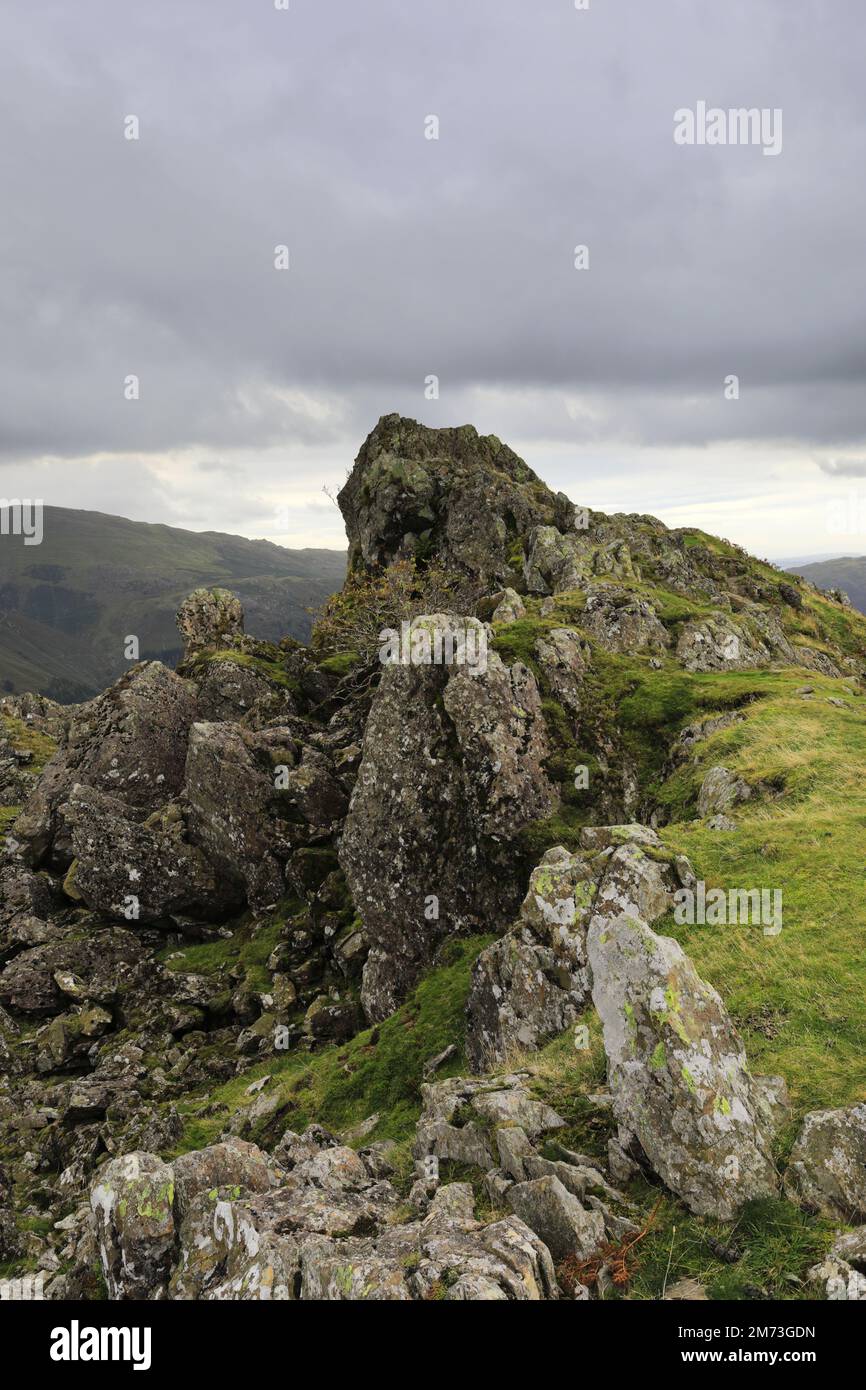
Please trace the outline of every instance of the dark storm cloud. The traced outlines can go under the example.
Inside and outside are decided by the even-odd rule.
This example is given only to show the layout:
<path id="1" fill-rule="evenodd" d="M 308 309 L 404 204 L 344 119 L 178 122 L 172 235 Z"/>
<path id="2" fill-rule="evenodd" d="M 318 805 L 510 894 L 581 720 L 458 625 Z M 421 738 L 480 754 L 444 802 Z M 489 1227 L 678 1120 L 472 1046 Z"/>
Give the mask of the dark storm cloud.
<path id="1" fill-rule="evenodd" d="M 15 2 L 5 7 L 0 79 L 4 205 L 0 283 L 0 449 L 5 457 L 161 451 L 197 445 L 213 451 L 359 440 L 381 412 L 394 409 L 453 424 L 480 389 L 509 393 L 529 437 L 661 444 L 756 438 L 847 445 L 866 435 L 864 265 L 866 132 L 861 69 L 866 16 L 861 0 L 701 0 L 595 0 L 581 13 L 568 0 L 294 1 L 286 14 L 266 0 Z M 771 160 L 757 148 L 680 148 L 672 141 L 673 112 L 703 99 L 718 106 L 783 108 L 784 150 Z M 289 244 L 291 270 L 273 269 L 274 246 Z M 590 271 L 574 271 L 575 244 L 590 246 Z M 740 400 L 723 400 L 723 379 L 740 376 Z M 441 400 L 424 402 L 427 375 L 440 376 Z M 140 119 L 140 141 L 123 140 L 125 115 Z M 138 375 L 141 400 L 124 401 L 123 380 Z M 428 113 L 441 120 L 440 140 L 423 139 Z"/>

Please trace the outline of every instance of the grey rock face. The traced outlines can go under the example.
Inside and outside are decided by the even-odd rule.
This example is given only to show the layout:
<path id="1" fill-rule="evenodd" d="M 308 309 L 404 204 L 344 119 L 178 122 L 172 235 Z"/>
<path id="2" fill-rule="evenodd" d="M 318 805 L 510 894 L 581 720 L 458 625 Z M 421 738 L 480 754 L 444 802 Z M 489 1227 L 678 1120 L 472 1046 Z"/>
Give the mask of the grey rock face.
<path id="1" fill-rule="evenodd" d="M 531 876 L 529 890 L 516 924 L 505 936 L 482 952 L 475 963 L 467 1006 L 467 1053 L 473 1070 L 480 1071 L 506 1061 L 512 1050 L 535 1049 L 542 1041 L 564 1030 L 580 1015 L 589 998 L 590 981 L 585 939 L 586 924 L 596 891 L 595 877 L 586 855 L 571 855 L 562 848 L 549 851 Z"/>
<path id="2" fill-rule="evenodd" d="M 524 602 L 518 593 L 513 588 L 507 587 L 502 591 L 494 596 L 491 601 L 495 606 L 492 615 L 492 623 L 512 623 L 525 616 L 526 610 Z"/>
<path id="3" fill-rule="evenodd" d="M 672 867 L 651 857 L 639 843 L 629 842 L 620 845 L 612 852 L 597 894 L 595 911 L 607 915 L 618 916 L 622 914 L 638 917 L 647 922 L 655 921 L 673 906 L 673 892 L 675 885 L 675 872 Z"/>
<path id="4" fill-rule="evenodd" d="M 24 846 L 23 853 L 30 864 L 39 864 L 52 848 L 61 862 L 69 862 L 68 836 L 60 809 L 77 782 L 114 797 L 132 810 L 150 813 L 174 798 L 182 785 L 189 730 L 195 716 L 194 688 L 157 661 L 138 665 L 95 700 L 77 707 L 69 726 L 68 739 L 51 760 L 15 825 L 15 836 Z"/>
<path id="5" fill-rule="evenodd" d="M 577 718 L 582 708 L 584 679 L 591 662 L 591 652 L 589 646 L 576 630 L 569 628 L 555 628 L 536 641 L 535 648 L 536 657 L 544 668 L 553 694 L 569 714 Z"/>
<path id="6" fill-rule="evenodd" d="M 554 495 L 520 458 L 493 436 L 480 436 L 471 425 L 456 429 L 431 429 L 395 415 L 383 417 L 362 446 L 352 472 L 338 498 L 350 543 L 350 570 L 373 570 L 396 560 L 420 554 L 449 571 L 459 584 L 455 600 L 468 608 L 483 595 L 506 585 L 513 576 L 511 554 L 516 539 L 538 523 L 562 524 L 573 509 L 566 498 Z"/>
<path id="7" fill-rule="evenodd" d="M 368 1019 L 381 1019 L 391 1014 L 446 936 L 483 926 L 489 919 L 514 913 L 521 893 L 508 843 L 527 822 L 549 813 L 557 798 L 542 765 L 548 749 L 537 684 L 529 671 L 519 663 L 509 668 L 492 652 L 484 672 L 452 666 L 391 666 L 385 669 L 372 705 L 364 741 L 363 755 L 339 850 L 340 860 L 372 947 L 364 972 L 362 1000 Z M 438 615 L 416 621 L 447 631 L 454 620 Z"/>
<path id="8" fill-rule="evenodd" d="M 295 703 L 288 689 L 273 683 L 260 671 L 231 660 L 214 660 L 203 664 L 198 672 L 197 717 L 202 722 L 244 721 L 248 725 L 259 727 L 270 720 L 282 719 L 294 715 L 296 711 Z"/>
<path id="9" fill-rule="evenodd" d="M 703 781 L 699 792 L 697 809 L 699 818 L 715 815 L 723 815 L 737 803 L 750 799 L 752 795 L 752 787 L 723 766 L 717 766 L 710 769 Z"/>
<path id="10" fill-rule="evenodd" d="M 854 1224 L 866 1221 L 866 1104 L 858 1104 L 846 1109 L 813 1112 L 806 1116 L 792 1151 L 785 1177 L 785 1193 L 807 1208 L 830 1218 Z"/>
<path id="11" fill-rule="evenodd" d="M 509 1189 L 507 1199 L 512 1209 L 543 1241 L 557 1262 L 571 1256 L 581 1259 L 588 1259 L 605 1241 L 604 1219 L 601 1215 L 584 1207 L 578 1198 L 568 1191 L 556 1176 L 546 1176 L 531 1181 L 516 1184 Z"/>
<path id="12" fill-rule="evenodd" d="M 66 981 L 70 978 L 81 983 L 76 997 L 91 1002 L 110 1004 L 129 975 L 144 957 L 144 952 L 134 933 L 120 928 L 103 929 L 67 936 L 56 931 L 43 934 L 40 941 L 17 954 L 0 973 L 0 1004 L 17 1012 L 39 1015 L 52 1015 L 60 1012 L 68 1002 Z"/>
<path id="13" fill-rule="evenodd" d="M 539 1300 L 559 1297 L 550 1251 L 522 1220 L 512 1216 L 485 1226 L 475 1219 L 473 1191 L 467 1183 L 438 1187 L 422 1220 L 402 1221 L 401 1200 L 394 1186 L 377 1172 L 378 1157 L 370 1163 L 313 1127 L 303 1137 L 292 1136 L 297 1159 L 287 1173 L 274 1169 L 255 1146 L 232 1141 L 186 1155 L 167 1166 L 149 1153 L 132 1153 L 107 1164 L 92 1188 L 91 1203 L 97 1247 L 113 1298 L 164 1297 L 212 1300 L 407 1300 L 440 1297 L 450 1300 Z"/>
<path id="14" fill-rule="evenodd" d="M 696 1213 L 729 1220 L 749 1198 L 776 1193 L 778 1184 L 770 1152 L 772 1126 L 763 1094 L 749 1072 L 743 1046 L 717 993 L 700 978 L 676 941 L 658 935 L 636 917 L 596 914 L 590 922 L 587 941 L 593 976 L 593 999 L 602 1021 L 621 1150 L 638 1152 L 671 1189 Z"/>
<path id="15" fill-rule="evenodd" d="M 492 1169 L 496 1162 L 490 1135 L 500 1127 L 519 1126 L 530 1139 L 563 1126 L 563 1121 L 553 1109 L 532 1096 L 519 1075 L 509 1074 L 481 1081 L 457 1077 L 425 1085 L 421 1089 L 424 1106 L 417 1128 L 413 1154 L 418 1162 L 429 1156 L 472 1164 L 483 1169 Z"/>
<path id="16" fill-rule="evenodd" d="M 274 768 L 258 737 L 231 723 L 208 724 L 196 723 L 190 733 L 184 794 L 188 807 L 189 836 L 224 873 L 244 885 L 248 900 L 254 907 L 276 901 L 284 893 L 284 877 L 275 851 L 277 832 L 275 821 L 276 792 Z"/>
<path id="17" fill-rule="evenodd" d="M 585 544 L 578 534 L 565 534 L 553 525 L 538 525 L 530 532 L 524 568 L 524 577 L 527 589 L 533 594 L 555 594 L 582 587 L 590 573 Z"/>
<path id="18" fill-rule="evenodd" d="M 742 626 L 722 612 L 704 620 L 684 624 L 676 647 L 676 656 L 686 669 L 692 671 L 737 670 L 764 665 L 771 659 L 770 651 L 749 639 Z"/>
<path id="19" fill-rule="evenodd" d="M 177 913 L 192 912 L 199 916 L 223 915 L 241 900 L 214 873 L 201 851 L 185 842 L 179 813 L 167 826 L 154 816 L 156 823 L 140 824 L 125 817 L 123 804 L 88 786 L 75 786 L 62 811 L 70 829 L 74 863 L 67 882 L 71 891 L 91 907 L 127 921 L 155 922 Z"/>
<path id="20" fill-rule="evenodd" d="M 150 1153 L 134 1152 L 112 1160 L 105 1166 L 91 1192 L 91 1208 L 95 1218 L 97 1245 L 110 1297 L 119 1300 L 147 1299 L 164 1294 L 171 1265 L 175 1236 L 173 1212 L 173 1177 L 171 1167 Z"/>
<path id="21" fill-rule="evenodd" d="M 185 1153 L 173 1161 L 174 1209 L 179 1220 L 184 1218 L 198 1195 L 221 1187 L 238 1188 L 251 1192 L 266 1192 L 277 1186 L 278 1181 L 272 1164 L 267 1155 L 254 1144 L 233 1137 L 228 1140 L 203 1149 Z"/>
<path id="22" fill-rule="evenodd" d="M 621 593 L 595 590 L 587 596 L 583 625 L 586 630 L 605 650 L 616 653 L 627 653 L 644 649 L 660 652 L 670 646 L 670 637 L 649 602 Z"/>
<path id="23" fill-rule="evenodd" d="M 534 872 L 516 924 L 503 937 L 482 952 L 474 964 L 467 1006 L 467 1055 L 474 1072 L 507 1062 L 514 1052 L 536 1049 L 543 1041 L 572 1025 L 589 1003 L 592 980 L 586 946 L 587 923 L 592 912 L 630 913 L 652 922 L 669 910 L 683 874 L 691 871 L 686 859 L 678 867 L 650 856 L 662 848 L 656 832 L 643 825 L 587 827 L 580 833 L 585 849 L 573 855 L 560 846 L 547 852 Z"/>

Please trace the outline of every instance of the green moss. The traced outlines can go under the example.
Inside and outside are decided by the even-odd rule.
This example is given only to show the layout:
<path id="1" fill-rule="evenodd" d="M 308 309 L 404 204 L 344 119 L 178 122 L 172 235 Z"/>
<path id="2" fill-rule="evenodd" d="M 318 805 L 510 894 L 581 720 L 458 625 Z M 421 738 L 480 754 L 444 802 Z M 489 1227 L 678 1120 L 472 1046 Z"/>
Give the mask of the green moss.
<path id="1" fill-rule="evenodd" d="M 341 677 L 350 673 L 358 664 L 361 659 L 359 652 L 348 650 L 322 659 L 318 663 L 321 669 L 333 675 Z"/>
<path id="2" fill-rule="evenodd" d="M 455 1042 L 458 1051 L 436 1075 L 456 1075 L 464 1068 L 465 1006 L 472 962 L 492 938 L 488 936 L 449 941 L 446 960 L 423 979 L 399 1012 L 375 1028 L 365 1030 L 343 1046 L 332 1046 L 315 1053 L 278 1053 L 210 1093 L 188 1097 L 177 1108 L 184 1118 L 184 1135 L 175 1153 L 213 1142 L 226 1124 L 226 1110 L 205 1118 L 194 1113 L 205 1105 L 224 1104 L 231 1111 L 248 1107 L 254 1099 L 245 1093 L 251 1081 L 264 1074 L 272 1075 L 269 1093 L 278 1093 L 285 1106 L 283 1125 L 299 1130 L 316 1121 L 338 1131 L 347 1129 L 378 1111 L 382 1118 L 372 1137 L 410 1141 L 419 1114 L 424 1062 Z"/>
<path id="3" fill-rule="evenodd" d="M 41 772 L 58 747 L 55 739 L 19 718 L 2 713 L 0 717 L 0 732 L 4 733 L 16 751 L 33 753 L 32 761 L 26 765 L 26 770 L 37 774 Z"/>
<path id="4" fill-rule="evenodd" d="M 289 675 L 282 664 L 281 655 L 277 647 L 271 646 L 272 655 L 268 658 L 232 649 L 202 652 L 196 655 L 190 663 L 190 668 L 194 671 L 201 667 L 217 662 L 226 662 L 254 670 L 273 685 L 286 689 L 296 696 L 301 693 L 298 681 Z"/>
<path id="5" fill-rule="evenodd" d="M 0 807 L 0 844 L 5 844 L 6 837 L 21 811 L 21 807 Z"/>

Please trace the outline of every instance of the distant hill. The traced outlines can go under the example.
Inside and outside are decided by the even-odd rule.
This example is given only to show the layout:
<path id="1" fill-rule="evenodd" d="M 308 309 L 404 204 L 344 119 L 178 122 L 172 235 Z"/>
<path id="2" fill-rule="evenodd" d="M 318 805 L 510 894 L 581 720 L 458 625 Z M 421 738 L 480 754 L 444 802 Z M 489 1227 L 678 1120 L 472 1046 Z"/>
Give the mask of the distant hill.
<path id="1" fill-rule="evenodd" d="M 847 593 L 853 605 L 862 612 L 866 613 L 866 557 L 842 557 L 798 565 L 785 566 L 789 571 L 804 577 L 821 589 L 840 588 Z"/>
<path id="2" fill-rule="evenodd" d="M 290 550 L 271 543 L 214 532 L 196 533 L 174 527 L 137 522 L 92 511 L 45 507 L 43 544 L 27 547 L 19 537 L 0 537 L 0 692 L 35 691 L 65 702 L 90 698 L 127 668 L 122 645 L 127 634 L 138 636 L 141 655 L 175 664 L 181 653 L 174 615 L 181 600 L 195 587 L 219 584 L 233 589 L 245 605 L 248 632 L 271 641 L 288 634 L 306 642 L 312 625 L 308 609 L 317 607 L 344 582 L 346 559 L 344 552 L 324 549 Z"/>

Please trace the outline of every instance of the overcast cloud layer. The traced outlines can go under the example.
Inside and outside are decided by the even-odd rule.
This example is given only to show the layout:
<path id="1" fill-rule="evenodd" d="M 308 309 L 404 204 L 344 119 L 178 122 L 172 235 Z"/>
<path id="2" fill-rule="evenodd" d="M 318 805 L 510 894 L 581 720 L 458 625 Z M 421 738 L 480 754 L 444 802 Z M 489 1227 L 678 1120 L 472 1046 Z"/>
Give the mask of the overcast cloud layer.
<path id="1" fill-rule="evenodd" d="M 585 505 L 658 514 L 672 525 L 701 524 L 768 556 L 866 552 L 866 257 L 866 99 L 862 73 L 866 20 L 864 0 L 598 0 L 581 12 L 569 0 L 291 0 L 287 13 L 268 0 L 6 0 L 0 47 L 0 494 L 306 545 L 342 545 L 342 521 L 321 488 L 338 489 L 362 439 L 381 414 L 397 410 L 434 425 L 470 422 L 507 440 L 551 483 Z M 682 147 L 673 142 L 674 112 L 704 99 L 710 106 L 782 108 L 783 150 L 773 158 L 756 146 Z M 274 246 L 289 245 L 291 269 L 274 269 Z M 590 269 L 574 269 L 575 245 L 589 246 Z M 123 398 L 128 374 L 140 377 L 140 400 Z M 141 123 L 137 142 L 123 138 L 127 115 Z M 724 398 L 728 375 L 740 377 L 740 399 Z M 439 140 L 424 139 L 427 116 L 439 117 Z M 427 376 L 439 377 L 440 399 L 425 399 Z"/>

